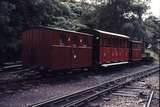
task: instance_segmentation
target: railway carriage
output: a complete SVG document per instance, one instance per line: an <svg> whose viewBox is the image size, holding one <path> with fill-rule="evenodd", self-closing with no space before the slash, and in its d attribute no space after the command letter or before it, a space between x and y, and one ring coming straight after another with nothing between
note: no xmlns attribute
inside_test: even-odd
<svg viewBox="0 0 160 107"><path fill-rule="evenodd" d="M92 42L93 36L89 34L78 32L66 30L52 28L50 27L34 27L23 32L22 36L23 50L23 61L24 65L33 66L44 66L50 68L54 70L71 69L81 68L90 67L92 66Z"/></svg>
<svg viewBox="0 0 160 107"><path fill-rule="evenodd" d="M138 61L142 59L142 55L143 43L140 41L138 41L130 40L130 50L129 54L130 58L129 57L130 61Z"/></svg>
<svg viewBox="0 0 160 107"><path fill-rule="evenodd" d="M128 55L129 49L128 45L129 41L129 37L124 35L108 32L99 30L87 29L83 29L82 32L88 33L94 35L93 44L93 62L94 66L105 66L105 67L113 65L124 64L128 63Z"/></svg>
<svg viewBox="0 0 160 107"><path fill-rule="evenodd" d="M40 26L42 27L34 27L27 30L22 33L22 41L23 47L22 56L23 54L22 60L24 65L31 66L43 66L50 69L55 70L77 69L93 67L98 67L102 66L106 67L114 65L125 64L131 61L135 61L143 59L142 58L142 43L143 42L130 40L128 36L120 34L103 31L94 29L84 29L79 32L67 30ZM84 32L86 33L81 33Z"/></svg>

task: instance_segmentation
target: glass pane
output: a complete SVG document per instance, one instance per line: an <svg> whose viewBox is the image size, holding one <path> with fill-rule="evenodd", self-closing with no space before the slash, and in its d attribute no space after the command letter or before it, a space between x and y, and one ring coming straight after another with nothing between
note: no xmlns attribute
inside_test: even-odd
<svg viewBox="0 0 160 107"><path fill-rule="evenodd" d="M78 37L76 35L72 35L72 42L73 46L77 46L77 41Z"/></svg>
<svg viewBox="0 0 160 107"><path fill-rule="evenodd" d="M60 45L65 45L66 43L66 34L64 33L63 32L60 36Z"/></svg>
<svg viewBox="0 0 160 107"><path fill-rule="evenodd" d="M87 46L88 44L88 37L87 36L83 36L83 46Z"/></svg>

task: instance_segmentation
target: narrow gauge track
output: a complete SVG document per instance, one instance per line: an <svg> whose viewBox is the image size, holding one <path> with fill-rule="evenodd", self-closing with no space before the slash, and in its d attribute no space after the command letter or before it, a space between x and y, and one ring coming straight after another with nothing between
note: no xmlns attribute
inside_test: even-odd
<svg viewBox="0 0 160 107"><path fill-rule="evenodd" d="M91 101L102 95L103 95L108 92L112 92L111 91L121 87L131 82L138 80L142 78L150 75L159 71L159 67L155 67L148 70L142 71L118 78L107 82L84 90L82 90L78 92L73 93L69 95L64 96L60 98L55 99L55 98L48 99L44 101L34 104L27 106L30 107L76 107L81 106L87 102Z"/></svg>
<svg viewBox="0 0 160 107"><path fill-rule="evenodd" d="M17 61L13 62L9 62L3 63L0 65L0 72L6 72L16 70L20 70L24 68L23 63L22 65L22 61Z"/></svg>
<svg viewBox="0 0 160 107"><path fill-rule="evenodd" d="M26 72L27 73L28 73L33 71L35 71L33 72L38 71L38 67L34 66L35 67L27 67L22 64L22 61L16 61L14 62L8 62L1 64L0 69L0 75L5 75L3 74L11 75L15 75L15 74L20 76L24 76ZM2 80L0 78L0 85L9 84L15 83L16 81L16 83L21 82L27 80L28 80L32 77L30 76L29 78L19 79L7 80L3 80L3 77Z"/></svg>
<svg viewBox="0 0 160 107"><path fill-rule="evenodd" d="M8 72L16 74L25 74L23 73L27 72L34 70L37 70L38 67L37 66L31 67L27 67L22 64L22 61L16 61L14 62L8 62L1 64L0 69L0 73L8 73Z"/></svg>
<svg viewBox="0 0 160 107"><path fill-rule="evenodd" d="M154 91L152 89L148 97L146 104L145 103L144 107L150 107L152 99L154 95Z"/></svg>
<svg viewBox="0 0 160 107"><path fill-rule="evenodd" d="M32 67L28 68L26 67L24 67L21 69L14 70L16 69L9 71L5 70L1 72L0 73L1 76L1 73L9 74L10 73L14 75L18 75L23 77L21 78L15 79L15 78L12 80L13 79L9 80L5 80L1 79L3 80L0 79L0 85L10 84L15 83L19 83L30 80L34 79L38 79L39 78L35 78L35 74L36 74L38 73L33 74L33 70L34 72L38 72L36 71L37 69L37 67ZM29 75L24 73L31 73ZM25 78L22 76L27 76Z"/></svg>

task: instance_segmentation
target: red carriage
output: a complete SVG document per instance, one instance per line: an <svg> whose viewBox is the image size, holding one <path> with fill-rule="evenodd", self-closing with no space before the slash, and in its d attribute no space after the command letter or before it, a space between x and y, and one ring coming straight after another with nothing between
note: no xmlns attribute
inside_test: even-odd
<svg viewBox="0 0 160 107"><path fill-rule="evenodd" d="M22 54L23 56L23 61L24 65L35 66L37 65L42 66L48 67L54 70L70 69L79 68L91 67L92 65L92 40L93 36L89 34L72 31L66 30L58 29L47 27L34 27L23 32L22 36L23 50Z"/></svg>
<svg viewBox="0 0 160 107"><path fill-rule="evenodd" d="M138 61L142 59L142 52L143 46L143 42L139 41L137 41L131 40L130 43L130 60L133 61Z"/></svg>
<svg viewBox="0 0 160 107"><path fill-rule="evenodd" d="M142 50L142 43L143 42L130 40L128 36L120 34L113 33L99 30L88 29L82 30L82 32L78 32L74 31L59 29L48 27L34 27L23 32L22 37L23 50L22 55L24 65L33 66L42 66L53 69L54 70L75 69L85 68L92 67L103 66L105 67L113 65L125 64L131 61L141 60Z"/></svg>
<svg viewBox="0 0 160 107"><path fill-rule="evenodd" d="M128 47L129 37L124 35L108 32L103 31L99 30L94 30L92 34L94 35L94 44L98 45L94 47L93 47L95 51L94 50L93 56L95 56L94 60L95 64L101 65L104 66L108 66L122 64L128 63L128 55L129 49Z"/></svg>

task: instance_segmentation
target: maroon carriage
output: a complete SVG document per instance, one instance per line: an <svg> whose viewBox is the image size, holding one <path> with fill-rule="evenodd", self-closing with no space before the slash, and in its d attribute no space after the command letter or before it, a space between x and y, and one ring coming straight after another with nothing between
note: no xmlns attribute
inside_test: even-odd
<svg viewBox="0 0 160 107"><path fill-rule="evenodd" d="M113 65L123 64L128 63L128 55L129 49L128 47L129 37L124 35L114 33L98 30L87 29L83 29L82 32L85 32L94 35L93 44L93 64L97 66L105 66L105 67Z"/></svg>
<svg viewBox="0 0 160 107"><path fill-rule="evenodd" d="M142 59L142 52L143 46L143 42L139 41L137 41L131 40L130 43L130 60L133 61L138 61Z"/></svg>
<svg viewBox="0 0 160 107"><path fill-rule="evenodd" d="M101 66L106 66L122 64L128 63L128 50L129 52L128 45L129 37L124 35L108 32L103 31L99 30L95 30L97 35L95 36L99 37L99 64L103 65Z"/></svg>
<svg viewBox="0 0 160 107"><path fill-rule="evenodd" d="M92 65L92 42L93 36L89 34L72 31L67 30L57 29L49 27L34 27L23 32L22 36L23 50L22 54L23 56L23 61L24 65L35 66L40 65L38 66L43 66L48 67L54 70L72 69L81 68L91 67Z"/></svg>

